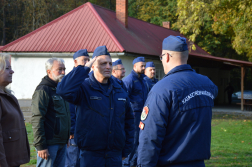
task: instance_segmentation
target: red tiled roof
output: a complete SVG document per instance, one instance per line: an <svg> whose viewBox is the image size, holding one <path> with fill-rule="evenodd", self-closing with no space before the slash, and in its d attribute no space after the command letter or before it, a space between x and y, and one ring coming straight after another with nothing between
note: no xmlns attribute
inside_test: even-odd
<svg viewBox="0 0 252 167"><path fill-rule="evenodd" d="M88 2L49 23L26 35L4 46L2 50L6 52L75 52L80 49L86 48L89 52L93 52L96 47L105 44L110 52L126 52L150 55L159 55L161 51L162 40L169 35L182 35L178 32L171 30L152 24L130 17L128 19L128 28L125 28L116 18L115 12L92 4ZM197 46L195 53L210 55Z"/></svg>
<svg viewBox="0 0 252 167"><path fill-rule="evenodd" d="M92 53L97 46L106 45L110 53L111 52L124 52L156 56L161 54L162 43L163 39L170 35L179 36L184 36L178 32L130 17L128 19L128 28L124 27L118 19L117 21L115 12L99 6L94 5L88 2L49 23L26 35L6 45L0 49L5 52L75 52L80 49L86 49ZM198 46L196 44L196 50L191 50L190 55L207 59L212 59L218 61L224 61L252 66L252 63L248 62L212 56Z"/></svg>
<svg viewBox="0 0 252 167"><path fill-rule="evenodd" d="M136 53L150 55L160 55L162 50L162 40L170 35L179 36L183 36L183 35L176 31L175 31L159 26L140 20L130 17L128 19L128 28L125 28L116 17L115 12L108 10L98 6L95 6L95 8L98 13L102 19L106 24L112 32L113 34L119 42L123 47L126 53L127 52ZM196 44L196 51L192 51L192 53L202 54L206 55L210 55L205 51L198 46Z"/></svg>
<svg viewBox="0 0 252 167"><path fill-rule="evenodd" d="M109 51L114 52L122 52L123 48L113 35L99 16L91 3L87 3L75 9L60 17L30 33L8 44L3 47L2 50L8 52L75 52L80 49L86 48L89 52L93 52L96 47L102 45L106 45Z"/></svg>

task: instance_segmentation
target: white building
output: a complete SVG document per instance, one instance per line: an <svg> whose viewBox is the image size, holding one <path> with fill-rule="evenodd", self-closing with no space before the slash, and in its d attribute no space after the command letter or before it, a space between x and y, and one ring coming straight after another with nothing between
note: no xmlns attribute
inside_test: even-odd
<svg viewBox="0 0 252 167"><path fill-rule="evenodd" d="M162 27L152 24L127 16L127 5L123 10L118 10L115 12L87 2L83 5L73 10L62 16L24 36L0 48L0 51L8 53L12 55L11 62L13 70L15 71L11 88L18 99L31 99L34 90L41 80L46 74L45 63L48 58L55 57L59 57L65 59L66 69L66 74L73 69L73 61L72 57L75 52L80 49L87 49L91 57L94 50L97 46L106 45L114 61L120 57L126 69L126 76L130 73L133 67L132 63L133 59L140 56L144 56L147 61L153 61L156 66L156 78L161 79L164 75L162 65L159 59L161 52L163 39L170 35L179 36L184 36L176 31L170 30L168 22ZM206 75L219 87L219 94L216 100L217 103L225 103L225 97L224 90L230 79L229 74L229 70L237 66L252 67L252 63L248 62L216 57L212 56L196 45L196 50L191 50L188 63L199 73ZM120 8L121 3L118 3L116 9Z"/></svg>

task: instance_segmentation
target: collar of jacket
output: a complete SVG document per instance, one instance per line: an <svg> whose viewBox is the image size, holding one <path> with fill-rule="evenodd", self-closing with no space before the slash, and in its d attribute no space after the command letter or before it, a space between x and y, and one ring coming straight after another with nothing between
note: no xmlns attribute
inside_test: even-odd
<svg viewBox="0 0 252 167"><path fill-rule="evenodd" d="M132 72L131 72L133 76L141 80L146 76L144 74L140 74L140 77L138 77L138 75L133 69Z"/></svg>
<svg viewBox="0 0 252 167"><path fill-rule="evenodd" d="M150 81L154 81L154 82L158 80L155 78L152 79L147 76L145 76L144 79Z"/></svg>
<svg viewBox="0 0 252 167"><path fill-rule="evenodd" d="M119 81L117 82L121 84L122 82L123 81L117 78L112 75L111 74L111 78L117 81Z"/></svg>
<svg viewBox="0 0 252 167"><path fill-rule="evenodd" d="M99 83L94 76L93 72L89 77L89 82L91 87L97 90L102 91L105 95L109 95L113 89L113 88L117 89L121 89L121 86L117 83L110 77L108 80L109 84L108 90L107 92L103 92L105 91L100 87Z"/></svg>
<svg viewBox="0 0 252 167"><path fill-rule="evenodd" d="M0 102L1 100L1 96L4 97L5 96L6 98L6 96L10 97L14 100L15 100L15 96L13 94L5 92L6 91L0 91ZM18 106L19 108L19 105Z"/></svg>
<svg viewBox="0 0 252 167"><path fill-rule="evenodd" d="M194 71L191 67L190 65L186 64L182 65L180 65L175 67L167 73L164 77L164 78L168 76L169 75L173 74L177 72L188 70Z"/></svg>
<svg viewBox="0 0 252 167"><path fill-rule="evenodd" d="M0 94L7 95L8 95L10 94L6 92L2 90L1 89Z"/></svg>
<svg viewBox="0 0 252 167"><path fill-rule="evenodd" d="M48 75L46 75L42 80L39 85L46 85L50 87L56 88L57 87L57 83L48 77Z"/></svg>

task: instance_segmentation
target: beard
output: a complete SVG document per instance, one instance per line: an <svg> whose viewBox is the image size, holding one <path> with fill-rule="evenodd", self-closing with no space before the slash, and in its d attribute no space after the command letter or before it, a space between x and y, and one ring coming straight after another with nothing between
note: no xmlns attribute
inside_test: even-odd
<svg viewBox="0 0 252 167"><path fill-rule="evenodd" d="M139 70L138 73L140 74L144 74L145 70Z"/></svg>
<svg viewBox="0 0 252 167"><path fill-rule="evenodd" d="M59 81L60 83L63 78L65 76L62 74L58 76L56 76L53 74L52 73L53 80L58 83Z"/></svg>

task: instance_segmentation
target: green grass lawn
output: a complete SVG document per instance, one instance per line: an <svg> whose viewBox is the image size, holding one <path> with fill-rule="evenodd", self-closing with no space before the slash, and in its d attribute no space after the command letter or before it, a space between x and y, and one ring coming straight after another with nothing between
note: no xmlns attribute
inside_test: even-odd
<svg viewBox="0 0 252 167"><path fill-rule="evenodd" d="M251 118L242 117L238 116L222 115L214 115L212 122L212 128L211 151L211 158L209 161L205 161L206 166L213 167L217 166L220 167L224 167L226 166L231 167L240 166L238 167L252 166L252 122Z"/></svg>
<svg viewBox="0 0 252 167"><path fill-rule="evenodd" d="M212 132L211 155L211 159L206 161L205 162L207 167L236 167L234 166L241 167L252 166L252 118L245 117L241 116L229 115L213 115L212 126ZM32 129L31 124L27 123L26 125L31 149L31 161L27 164L21 166L24 167L36 167L36 153L35 149L32 145L33 139Z"/></svg>
<svg viewBox="0 0 252 167"><path fill-rule="evenodd" d="M30 144L30 149L31 153L30 162L24 165L21 166L24 167L35 167L36 165L36 161L37 163L36 159L37 159L36 155L36 151L34 146L33 145L33 136L32 125L30 123L26 123L26 127L28 135L28 139Z"/></svg>

